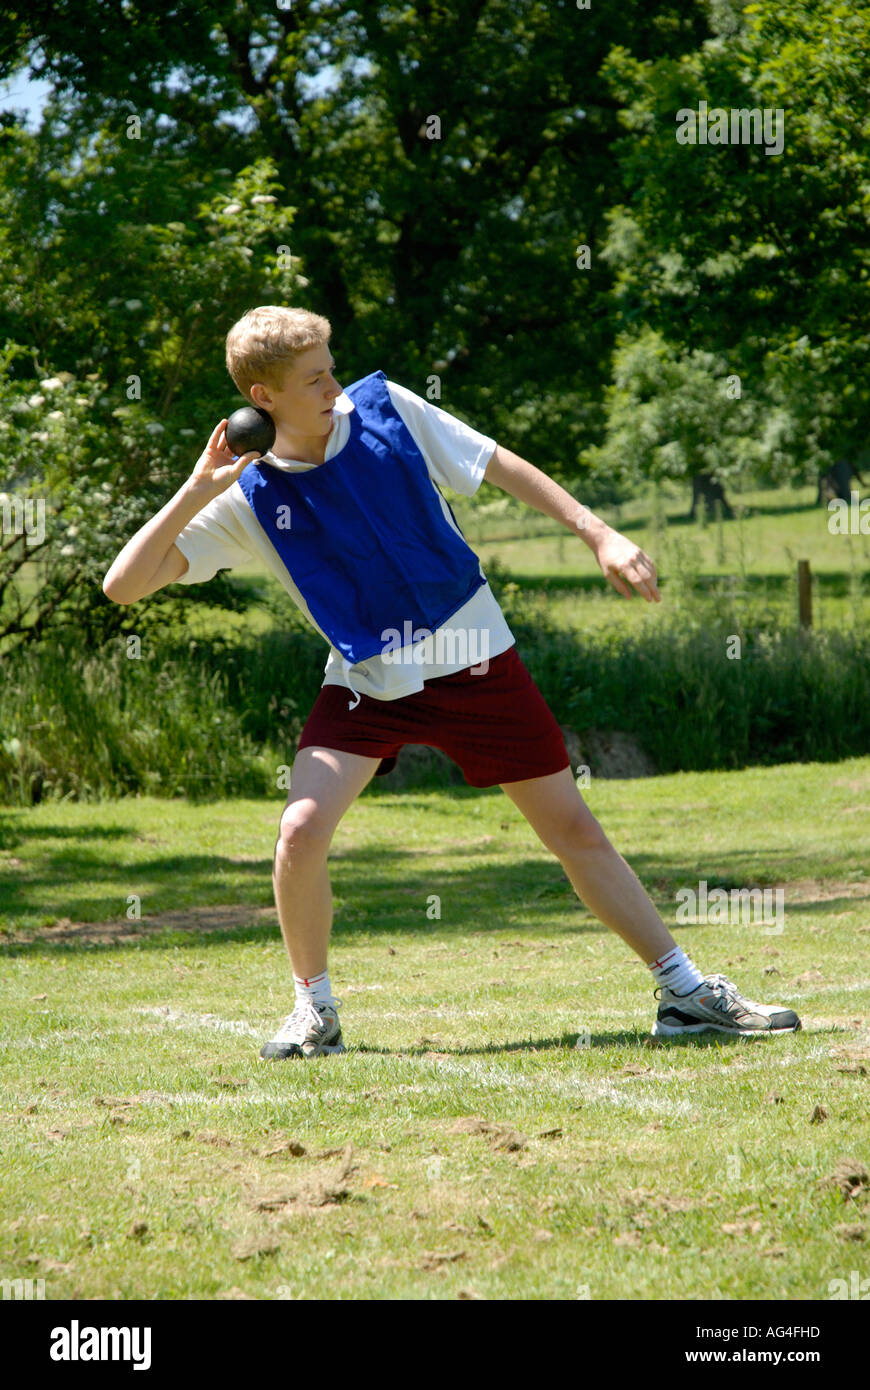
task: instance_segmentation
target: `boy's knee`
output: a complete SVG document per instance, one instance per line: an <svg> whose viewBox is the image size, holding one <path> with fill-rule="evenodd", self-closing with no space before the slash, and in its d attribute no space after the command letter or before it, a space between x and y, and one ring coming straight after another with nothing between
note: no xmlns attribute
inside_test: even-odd
<svg viewBox="0 0 870 1390"><path fill-rule="evenodd" d="M313 801L304 800L288 804L282 814L275 854L288 857L300 854L326 852L331 839L333 827L321 809Z"/></svg>
<svg viewBox="0 0 870 1390"><path fill-rule="evenodd" d="M600 824L586 807L576 813L563 818L554 829L548 847L559 857L579 851L597 850L609 847L610 843Z"/></svg>

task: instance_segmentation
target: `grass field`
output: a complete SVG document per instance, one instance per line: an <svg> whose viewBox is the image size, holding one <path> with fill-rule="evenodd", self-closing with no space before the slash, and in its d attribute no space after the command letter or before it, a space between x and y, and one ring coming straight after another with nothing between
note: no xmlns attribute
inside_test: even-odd
<svg viewBox="0 0 870 1390"><path fill-rule="evenodd" d="M868 1167L870 758L844 762L593 784L586 797L671 924L680 886L782 886L785 930L776 935L757 923L678 925L674 935L703 970L729 973L748 996L797 1008L805 1026L799 1034L741 1043L706 1037L649 1046L655 1003L645 966L578 904L562 872L501 792L364 793L337 830L333 861L336 920L330 964L349 1053L308 1063L261 1064L257 1049L290 1007L291 976L271 910L270 861L281 801L189 804L142 799L90 805L59 803L0 812L0 876L4 1017L2 1278L44 1278L46 1298L827 1299L829 1281L868 1271ZM141 898L142 920L125 918L130 896Z"/></svg>
<svg viewBox="0 0 870 1390"><path fill-rule="evenodd" d="M653 558L659 572L663 602L659 605L625 600L607 585L590 550L557 524L514 503L492 505L494 490L482 488L476 498L452 503L460 524L485 565L497 558L523 590L545 592L550 614L566 626L582 632L617 624L627 629L664 620L675 595L691 591L694 601L706 594L726 594L739 606L774 610L789 627L797 623L796 567L798 559L809 559L813 580L814 626L823 627L866 622L870 595L870 535L830 533L826 509L815 504L816 488L781 488L732 493L733 520L688 522L685 490L669 485L661 488L657 499L650 489L621 507L600 507L599 515L637 543Z"/></svg>

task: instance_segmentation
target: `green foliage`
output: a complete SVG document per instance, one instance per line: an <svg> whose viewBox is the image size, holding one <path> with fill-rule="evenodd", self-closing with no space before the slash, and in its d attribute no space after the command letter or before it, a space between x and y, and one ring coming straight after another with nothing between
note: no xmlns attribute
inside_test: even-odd
<svg viewBox="0 0 870 1390"><path fill-rule="evenodd" d="M153 246L137 232L141 221L185 221L194 191L263 158L272 160L284 199L296 209L294 250L310 269L318 308L332 319L340 371L348 381L378 366L420 393L433 373L442 377L442 404L522 450L545 452L547 466L573 473L579 451L601 427L599 404L612 334L607 304L611 273L599 259L592 273L576 268L577 244L599 248L619 178L611 147L620 133L617 108L599 71L614 43L627 41L644 60L691 51L708 30L704 8L678 0L651 8L640 0L586 14L569 5L512 0L360 6L220 0L205 13L197 0L180 0L168 15L67 0L62 6L37 3L30 33L39 45L35 68L56 85L74 150L93 150L90 180L107 204L99 216L128 222L133 255L130 293L143 300ZM142 141L134 153L124 145L125 122L142 118ZM100 153L106 140L119 153L109 164ZM102 271L112 235L95 258ZM202 301L224 307L219 295Z"/></svg>
<svg viewBox="0 0 870 1390"><path fill-rule="evenodd" d="M870 396L866 368L870 337L870 262L866 234L870 164L864 100L870 76L870 11L839 0L762 0L742 10L723 3L711 11L715 34L690 54L644 62L626 46L615 48L603 68L624 107L619 160L631 198L611 206L606 257L615 272L614 308L625 335L616 371L645 326L659 334L679 357L712 352L743 378L744 392L759 406L758 447L765 467L777 477L788 464L798 478L846 453L854 458L864 448ZM756 109L781 115L785 147L777 154L773 125L758 144L679 143L679 114L699 110L701 101L727 112ZM611 396L608 449L625 440L623 395ZM706 432L714 438L721 413L711 405ZM653 470L659 464L649 449L645 459Z"/></svg>
<svg viewBox="0 0 870 1390"><path fill-rule="evenodd" d="M763 472L769 456L758 439L761 412L756 401L743 397L741 383L722 356L698 348L682 353L652 329L645 329L635 336L621 338L614 356L612 384L605 391L609 431L603 445L588 452L594 474L614 478L628 486L646 478L656 480L689 478L703 472L722 480L734 474L752 470Z"/></svg>
<svg viewBox="0 0 870 1390"><path fill-rule="evenodd" d="M692 591L690 577L670 619L651 630L629 634L614 627L584 638L558 627L548 618L545 598L529 599L491 563L486 570L501 602L521 655L560 723L577 731L614 728L633 734L661 772L720 769L793 761L826 761L870 751L870 634L865 628L813 633L783 626L779 615L738 603L724 589L704 597ZM740 638L739 656L730 641Z"/></svg>
<svg viewBox="0 0 870 1390"><path fill-rule="evenodd" d="M314 632L292 627L238 643L215 637L181 644L165 640L138 659L129 659L123 637L92 655L72 647L28 648L9 660L0 698L0 799L21 804L54 797L97 798L136 794L186 795L197 798L265 794L275 789L277 769L290 764L305 719L321 686L325 646ZM724 590L704 597L693 591L689 575L668 624L630 635L613 627L584 638L558 627L548 616L544 597L528 598L495 563L486 567L527 666L560 723L577 731L618 729L634 735L661 771L723 769L778 762L831 760L870 752L870 633L864 629L806 633L783 626L779 615L737 605ZM741 639L740 657L728 656L733 637Z"/></svg>
<svg viewBox="0 0 870 1390"><path fill-rule="evenodd" d="M243 170L219 192L192 181L185 189L186 221L132 222L128 213L97 231L110 172L120 165L143 197L159 173L137 141L103 132L87 157L53 169L54 198L44 239L32 239L28 212L44 184L52 151L62 160L65 136L55 130L51 113L37 138L15 126L0 131L0 185L16 177L25 191L0 232L0 265L6 281L0 320L10 335L0 363L0 422L4 493L22 504L29 499L45 507L45 539L38 545L12 528L0 547L0 650L55 632L78 630L89 645L122 630L142 631L165 623L165 595L144 603L133 618L102 597L102 579L119 550L185 480L216 421L234 407L221 349L225 332L250 303L296 298L307 283L288 247L293 210L281 204L273 165L267 158ZM225 580L193 594L193 601L233 601ZM74 368L54 371L59 360Z"/></svg>
<svg viewBox="0 0 870 1390"><path fill-rule="evenodd" d="M271 785L261 753L244 731L243 722L227 695L226 677L191 660L169 655L158 661L128 658L123 638L93 655L55 643L50 649L30 647L6 661L0 696L0 800L26 804L44 799L90 799L143 793L203 799L229 795L263 795Z"/></svg>
<svg viewBox="0 0 870 1390"><path fill-rule="evenodd" d="M204 439L233 403L222 357L225 331L247 306L264 302L309 304L333 319L340 375L346 380L379 366L420 393L438 375L441 404L562 477L593 468L585 498L607 497L643 478L686 480L699 473L801 479L864 444L868 411L868 150L863 103L870 62L870 15L839 0L762 0L744 9L729 0L593 8L509 0L358 7L221 0L208 8L183 0L166 13L94 0L37 1L0 34L0 72L29 67L54 87L39 130L0 115L0 186L6 194L0 242L0 412L4 528L0 543L0 655L53 640L97 654L126 635L162 632L167 654L197 603L244 609L256 592L225 577L185 591L184 605L163 593L125 610L103 598L100 581L120 548L188 476ZM243 648L227 675L245 730L264 747L275 712L288 739L317 684L316 639L294 633ZM704 100L711 106L784 110L786 148L678 144L674 117ZM531 625L527 631L559 713L574 711L566 637ZM5 521L26 503L45 504L45 535L38 543ZM700 668L663 652L662 679L702 684ZM815 679L838 700L834 656L821 651ZM763 657L803 681L801 647ZM596 696L615 719L628 716L602 673ZM741 758L756 757L751 729L722 740ZM626 683L638 655L602 654ZM591 270L577 268L578 244L591 246ZM723 666L713 686L726 689L735 672ZM702 702L716 728L714 688ZM219 666L231 653L214 645L209 657Z"/></svg>

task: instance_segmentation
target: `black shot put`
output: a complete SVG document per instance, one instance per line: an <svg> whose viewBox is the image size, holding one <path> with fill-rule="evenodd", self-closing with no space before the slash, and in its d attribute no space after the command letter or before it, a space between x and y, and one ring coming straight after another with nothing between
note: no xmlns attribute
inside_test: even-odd
<svg viewBox="0 0 870 1390"><path fill-rule="evenodd" d="M273 419L267 411L255 406L245 406L235 411L228 419L225 433L228 446L236 456L240 457L246 453L255 451L261 456L271 449L276 439L276 429Z"/></svg>

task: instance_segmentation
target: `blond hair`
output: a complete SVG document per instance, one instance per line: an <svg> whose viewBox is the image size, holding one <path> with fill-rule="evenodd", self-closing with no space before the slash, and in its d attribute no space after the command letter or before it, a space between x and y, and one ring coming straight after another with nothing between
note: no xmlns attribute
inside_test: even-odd
<svg viewBox="0 0 870 1390"><path fill-rule="evenodd" d="M332 327L326 318L302 309L268 305L250 309L229 330L226 341L226 363L228 371L240 393L250 400L250 389L256 382L281 390L287 372L302 351L328 343Z"/></svg>

